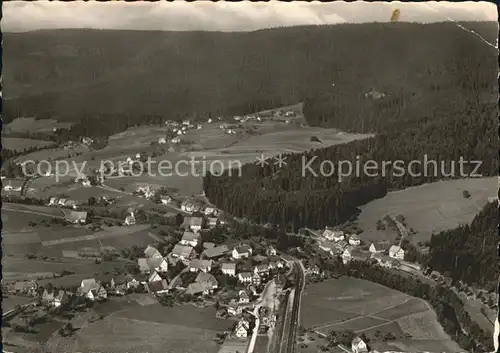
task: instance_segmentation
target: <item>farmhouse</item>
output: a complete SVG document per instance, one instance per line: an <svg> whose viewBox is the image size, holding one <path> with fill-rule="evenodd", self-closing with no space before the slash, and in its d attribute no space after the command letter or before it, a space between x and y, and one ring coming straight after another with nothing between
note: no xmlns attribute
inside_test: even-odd
<svg viewBox="0 0 500 353"><path fill-rule="evenodd" d="M222 257L228 253L229 251L228 247L225 245L220 245L222 246L218 246L210 248L206 248L203 252L201 256L208 259L216 259Z"/></svg>
<svg viewBox="0 0 500 353"><path fill-rule="evenodd" d="M352 258L352 254L353 248L352 246L348 246L344 251L341 256L342 256L342 261L345 265L346 264L350 262Z"/></svg>
<svg viewBox="0 0 500 353"><path fill-rule="evenodd" d="M168 293L168 284L166 279L162 279L160 280L146 283L146 287L147 291L152 294L159 295L163 294Z"/></svg>
<svg viewBox="0 0 500 353"><path fill-rule="evenodd" d="M63 290L59 290L57 294L53 299L52 304L55 307L60 307L66 305L69 301L72 295L72 293Z"/></svg>
<svg viewBox="0 0 500 353"><path fill-rule="evenodd" d="M174 246L174 247L171 254L173 257L178 258L182 260L187 260L192 258L195 254L193 247L179 244L178 244Z"/></svg>
<svg viewBox="0 0 500 353"><path fill-rule="evenodd" d="M277 253L276 249L272 246L271 246L267 248L266 252L268 256L276 256L277 254Z"/></svg>
<svg viewBox="0 0 500 353"><path fill-rule="evenodd" d="M70 211L70 212L65 214L65 219L69 222L75 224L86 224L88 221L88 214L89 213L85 212Z"/></svg>
<svg viewBox="0 0 500 353"><path fill-rule="evenodd" d="M59 198L57 197L52 197L49 199L48 206L57 206L59 201ZM4 190L8 191L7 188L7 187L11 185L7 185L4 189ZM12 187L9 188L12 189Z"/></svg>
<svg viewBox="0 0 500 353"><path fill-rule="evenodd" d="M250 326L248 321L244 319L243 319L239 321L234 331L234 335L239 338L246 338L248 335L248 333Z"/></svg>
<svg viewBox="0 0 500 353"><path fill-rule="evenodd" d="M231 276L235 276L236 274L236 264L234 263L222 263L221 268L222 273Z"/></svg>
<svg viewBox="0 0 500 353"><path fill-rule="evenodd" d="M211 260L192 259L189 266L189 271L192 272L200 272L198 271L205 272L210 272L212 268L213 261Z"/></svg>
<svg viewBox="0 0 500 353"><path fill-rule="evenodd" d="M241 290L239 293L239 303L241 304L245 304L250 302L250 298L248 294L245 290Z"/></svg>
<svg viewBox="0 0 500 353"><path fill-rule="evenodd" d="M262 283L262 279L259 274L254 274L252 275L252 279L251 283L258 286L259 285Z"/></svg>
<svg viewBox="0 0 500 353"><path fill-rule="evenodd" d="M125 219L124 224L127 225L135 225L136 223L136 221L133 210Z"/></svg>
<svg viewBox="0 0 500 353"><path fill-rule="evenodd" d="M158 144L166 144L166 138L164 137L160 137L158 140Z"/></svg>
<svg viewBox="0 0 500 353"><path fill-rule="evenodd" d="M355 234L353 234L349 236L349 241L348 241L350 245L357 246L361 244L359 237Z"/></svg>
<svg viewBox="0 0 500 353"><path fill-rule="evenodd" d="M200 238L200 234L186 231L186 233L185 231L181 240L180 239L180 244L183 245L185 245L195 247L198 245Z"/></svg>
<svg viewBox="0 0 500 353"><path fill-rule="evenodd" d="M172 202L172 198L169 196L163 195L165 196L161 196L160 200L163 205L167 205L171 203Z"/></svg>
<svg viewBox="0 0 500 353"><path fill-rule="evenodd" d="M86 279L81 281L80 291L87 299L94 300L104 299L107 298L107 293L103 286L99 282L94 279Z"/></svg>
<svg viewBox="0 0 500 353"><path fill-rule="evenodd" d="M139 258L138 261L138 265L141 272L141 273L146 274L150 273L155 271L163 273L168 271L168 263L163 257L157 258L159 257L152 257L150 258Z"/></svg>
<svg viewBox="0 0 500 353"><path fill-rule="evenodd" d="M33 281L19 281L21 282L16 282L14 286L14 291L18 293L26 294L28 295L35 296L37 292L38 286L37 282Z"/></svg>
<svg viewBox="0 0 500 353"><path fill-rule="evenodd" d="M183 228L188 229L188 228L192 230L194 232L198 232L201 230L203 221L201 217L186 217L184 221ZM195 210L195 208L193 205L193 210Z"/></svg>
<svg viewBox="0 0 500 353"><path fill-rule="evenodd" d="M265 264L261 264L254 267L254 273L257 274L263 275L264 274L269 274L269 266Z"/></svg>
<svg viewBox="0 0 500 353"><path fill-rule="evenodd" d="M197 277L193 283L189 284L186 290L186 294L197 295L201 294L206 295L210 294L215 289L218 287L218 283L214 277L210 274L200 272Z"/></svg>
<svg viewBox="0 0 500 353"><path fill-rule="evenodd" d="M210 207L206 207L204 211L204 213L206 216L215 215L217 214L217 210L214 208Z"/></svg>
<svg viewBox="0 0 500 353"><path fill-rule="evenodd" d="M396 259L403 260L404 258L404 250L399 246L394 245L390 247L389 252L389 256Z"/></svg>
<svg viewBox="0 0 500 353"><path fill-rule="evenodd" d="M243 283L252 283L252 273L250 272L242 272L238 274L238 280Z"/></svg>
<svg viewBox="0 0 500 353"><path fill-rule="evenodd" d="M352 352L355 353L368 352L368 349L366 343L359 337L355 337L352 342Z"/></svg>
<svg viewBox="0 0 500 353"><path fill-rule="evenodd" d="M209 217L208 220L208 224L210 228L214 228L218 226L219 225L219 221L218 218L214 217Z"/></svg>
<svg viewBox="0 0 500 353"><path fill-rule="evenodd" d="M228 314L234 316L236 316L242 314L242 308L239 304L234 301L231 301L228 307Z"/></svg>
<svg viewBox="0 0 500 353"><path fill-rule="evenodd" d="M247 258L251 256L252 252L252 248L248 245L241 245L239 246L234 248L232 252L232 256L234 259L238 259Z"/></svg>
<svg viewBox="0 0 500 353"><path fill-rule="evenodd" d="M379 242L381 243L372 243L369 248L369 251L373 253L380 252L385 252L390 248L390 244L383 242Z"/></svg>

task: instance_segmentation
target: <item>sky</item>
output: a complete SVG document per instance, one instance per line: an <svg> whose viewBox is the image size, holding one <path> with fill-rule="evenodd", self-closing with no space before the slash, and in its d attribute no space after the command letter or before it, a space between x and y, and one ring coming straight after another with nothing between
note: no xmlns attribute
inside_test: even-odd
<svg viewBox="0 0 500 353"><path fill-rule="evenodd" d="M495 3L485 2L417 2L413 3L391 2L346 2L340 1L331 3L311 2L297 2L287 3L275 1L261 3L243 2L233 3L200 1L189 3L183 1L165 2L137 2L133 3L120 1L110 2L62 2L56 1L50 2L41 0L32 2L18 1L4 2L1 27L3 32L22 32L43 29L70 28L157 30L199 30L222 31L247 31L280 26L375 22L388 22L394 9L400 9L400 22L418 22L427 23L451 20L458 21L497 21L497 10Z"/></svg>

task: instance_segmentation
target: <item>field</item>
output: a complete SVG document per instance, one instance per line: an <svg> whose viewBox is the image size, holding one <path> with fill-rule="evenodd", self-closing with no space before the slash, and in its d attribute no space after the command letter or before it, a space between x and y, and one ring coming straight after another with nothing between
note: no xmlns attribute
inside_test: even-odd
<svg viewBox="0 0 500 353"><path fill-rule="evenodd" d="M68 338L57 337L48 342L51 352L57 353L68 352L92 352L115 353L122 352L141 353L145 352L154 353L167 351L171 353L214 353L218 351L219 347L213 340L217 332L221 332L232 327L233 321L227 321L215 318L215 312L213 308L201 309L189 306L168 308L155 304L142 307L135 307L119 311L84 327ZM112 341L108 337L113 337Z"/></svg>
<svg viewBox="0 0 500 353"><path fill-rule="evenodd" d="M390 193L383 198L371 202L361 207L361 213L358 217L359 226L363 229L361 237L369 241L376 240L382 240L387 238L387 232L376 230L376 222L388 214L402 214L406 219L406 223L417 233L408 239L416 244L421 241L425 242L430 239L430 234L454 228L461 224L469 224L490 198L496 196L498 191L497 177L489 178L475 178L445 181L441 181ZM469 190L471 198L463 198L462 190Z"/></svg>
<svg viewBox="0 0 500 353"><path fill-rule="evenodd" d="M363 333L372 338L377 334L385 335L390 332L395 335L397 340L389 344L397 346L403 342L412 351L419 350L425 341L429 351L437 351L458 352L462 350L448 337L439 324L433 310L425 301L368 281L344 277L337 280L330 280L309 285L304 291L301 312L301 325L306 328L312 328L316 331L326 334L333 330L340 330L347 329L359 334ZM411 338L406 338L404 334L410 334Z"/></svg>
<svg viewBox="0 0 500 353"><path fill-rule="evenodd" d="M51 119L42 119L38 120L33 118L17 118L10 123L6 124L3 128L5 133L14 132L42 133L51 133L54 128L67 128L71 127L72 123L66 122L59 122L55 120Z"/></svg>
<svg viewBox="0 0 500 353"><path fill-rule="evenodd" d="M24 138L2 137L2 147L11 150L18 150L22 151L28 148L35 147L49 146L54 143L46 141Z"/></svg>

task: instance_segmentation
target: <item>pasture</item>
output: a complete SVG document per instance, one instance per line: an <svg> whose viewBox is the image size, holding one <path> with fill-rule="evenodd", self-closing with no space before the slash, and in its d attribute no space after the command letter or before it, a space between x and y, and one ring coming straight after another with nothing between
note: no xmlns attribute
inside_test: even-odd
<svg viewBox="0 0 500 353"><path fill-rule="evenodd" d="M375 200L361 207L361 212L358 218L358 223L363 231L360 236L367 242L387 239L387 232L376 230L376 223L386 215L391 214L395 215L400 214L405 217L407 225L417 232L408 239L415 244L429 240L432 234L457 227L461 224L469 224L478 213L487 203L490 198L497 195L498 189L497 176L487 178L476 178L441 181L390 193L383 198ZM462 190L468 190L471 196L470 198L463 198Z"/></svg>
<svg viewBox="0 0 500 353"><path fill-rule="evenodd" d="M53 142L24 138L2 137L2 147L11 150L22 151L29 148L36 147L41 147L53 145Z"/></svg>
<svg viewBox="0 0 500 353"><path fill-rule="evenodd" d="M101 352L105 353L132 352L141 352L158 353L167 351L173 353L216 353L220 347L212 340L218 332L231 328L232 321L224 321L216 322L215 313L208 309L200 309L188 306L168 308L155 304L142 307L134 307L119 311L104 318L87 325L78 331L71 337L57 337L49 341L47 345L53 353L72 352ZM113 340L108 339L113 336Z"/></svg>
<svg viewBox="0 0 500 353"><path fill-rule="evenodd" d="M405 342L410 351L417 351L420 343L425 340L430 351L439 351L458 352L462 350L449 338L440 325L432 308L424 301L369 281L346 277L309 285L304 292L302 302L300 323L307 329L312 328L316 331L326 334L333 330L349 330L359 334L365 334L374 341L379 341L374 337L391 333L396 336L396 341L390 344ZM404 334L408 334L412 337L407 339ZM442 350L443 345L448 348Z"/></svg>
<svg viewBox="0 0 500 353"><path fill-rule="evenodd" d="M11 123L4 125L3 130L4 128L5 133L13 132L36 133L52 133L54 128L70 128L73 123L67 122L58 122L57 120L49 119L39 119L23 117L15 118Z"/></svg>

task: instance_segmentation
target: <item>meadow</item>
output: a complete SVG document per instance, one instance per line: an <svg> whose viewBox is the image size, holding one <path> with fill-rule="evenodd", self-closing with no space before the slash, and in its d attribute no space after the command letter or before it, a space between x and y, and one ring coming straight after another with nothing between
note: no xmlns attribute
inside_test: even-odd
<svg viewBox="0 0 500 353"><path fill-rule="evenodd" d="M489 199L497 195L498 189L497 177L489 177L487 178L475 178L440 181L389 193L383 198L372 201L360 208L361 212L358 218L358 223L363 232L360 236L366 241L391 240L387 238L387 232L376 229L377 221L389 214L396 215L401 215L405 217L405 221L416 233L408 239L416 244L430 240L431 234L455 228L461 224L469 224L482 208L487 204ZM463 190L469 191L471 198L464 198Z"/></svg>
<svg viewBox="0 0 500 353"><path fill-rule="evenodd" d="M154 304L145 306L136 306L118 311L102 319L85 326L69 338L56 337L47 343L53 353L72 352L96 352L111 353L126 352L137 353L141 352L158 353L167 351L173 353L216 353L220 347L212 340L217 333L231 328L233 321L216 319L213 307L203 309L187 306L169 308ZM113 336L113 340L108 339Z"/></svg>
<svg viewBox="0 0 500 353"><path fill-rule="evenodd" d="M47 141L25 138L3 137L2 138L2 147L11 150L22 151L29 148L34 147L38 147L49 146L54 143Z"/></svg>
<svg viewBox="0 0 500 353"><path fill-rule="evenodd" d="M330 280L309 285L304 292L302 302L300 324L307 329L311 328L320 333L327 334L333 330L349 330L359 334L363 333L374 341L381 341L374 338L379 335L384 336L388 333L396 335L396 340L389 343L395 347L399 344L404 344L408 346L410 351L417 351L423 346L425 341L429 351L437 351L458 352L462 350L448 337L438 322L435 314L431 307L424 301L369 281L346 277L335 280ZM412 337L405 337L406 333Z"/></svg>
<svg viewBox="0 0 500 353"><path fill-rule="evenodd" d="M3 127L5 133L13 132L32 133L52 133L54 128L67 128L71 127L72 123L70 122L59 122L53 119L39 119L22 117L18 117L11 122L7 124Z"/></svg>

